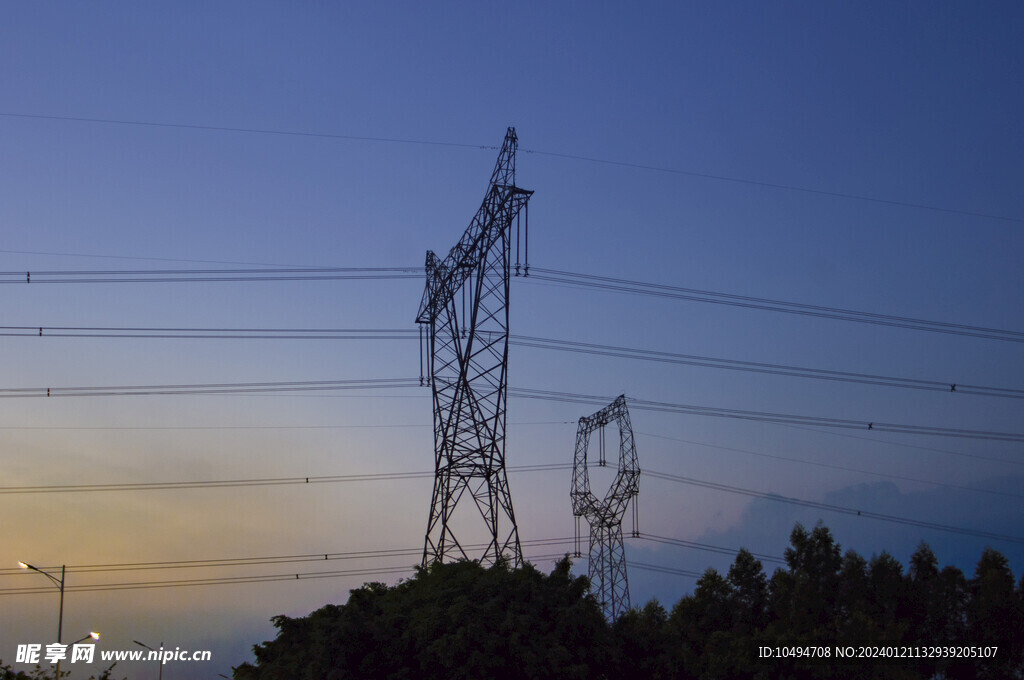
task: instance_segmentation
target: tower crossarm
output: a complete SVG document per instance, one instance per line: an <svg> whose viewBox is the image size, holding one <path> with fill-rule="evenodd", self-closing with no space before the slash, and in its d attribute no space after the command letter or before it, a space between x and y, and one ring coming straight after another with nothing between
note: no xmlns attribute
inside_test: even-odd
<svg viewBox="0 0 1024 680"><path fill-rule="evenodd" d="M480 264L502 230L508 228L534 192L515 186L515 155L518 144L515 129L510 127L507 132L484 201L459 241L442 261L433 251L428 251L425 262L427 281L416 322L426 324L433 322L471 274Z"/></svg>
<svg viewBox="0 0 1024 680"><path fill-rule="evenodd" d="M609 405L591 415L579 418L571 495L575 515L585 517L592 523L610 525L620 521L630 500L637 495L640 471L625 396L621 395ZM618 469L616 476L604 499L600 501L591 490L587 462L587 452L591 434L613 423L617 423L620 435Z"/></svg>

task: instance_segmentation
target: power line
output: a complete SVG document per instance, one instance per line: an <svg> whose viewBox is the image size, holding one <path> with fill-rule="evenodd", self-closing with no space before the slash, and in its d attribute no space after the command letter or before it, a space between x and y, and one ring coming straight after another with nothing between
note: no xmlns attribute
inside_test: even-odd
<svg viewBox="0 0 1024 680"><path fill-rule="evenodd" d="M782 425L789 428L833 436L870 442L876 444L881 444L919 450L941 453L961 457L1014 465L1024 465L1024 461L1006 459L978 454L967 453L932 447L923 446L883 439L875 439L852 434L821 430L814 427L804 427L793 425Z"/></svg>
<svg viewBox="0 0 1024 680"><path fill-rule="evenodd" d="M96 584L68 585L64 590L78 592L109 592L114 591L182 587L262 583L359 576L372 576L410 573L413 568L408 566L394 566L369 569L343 570L278 574L155 581L143 581L112 584ZM631 561L627 561L628 566L646 570L696 578L700 578L702 574L687 570ZM53 589L45 586L0 589L0 596L36 594L49 594ZM525 555L525 560L538 561L561 558L564 553L548 553Z"/></svg>
<svg viewBox="0 0 1024 680"><path fill-rule="evenodd" d="M0 116L16 118L125 125L132 126L242 133L328 139L439 146L488 150L498 150L497 146L413 139L311 132L291 131L270 129L174 123L165 123L135 120L61 116L7 112L0 112Z"/></svg>
<svg viewBox="0 0 1024 680"><path fill-rule="evenodd" d="M831 504L790 497L676 475L649 470L645 470L643 474L653 478L751 497L807 507L888 522L970 536L1024 544L1024 537L1014 536L897 516Z"/></svg>
<svg viewBox="0 0 1024 680"><path fill-rule="evenodd" d="M646 563L627 560L626 563L629 568L681 576L699 579L704 575L696 571L668 567Z"/></svg>
<svg viewBox="0 0 1024 680"><path fill-rule="evenodd" d="M954 428L933 427L837 418L775 413L653 401L629 398L631 408L656 412L747 420L780 424L809 425L835 428L869 430L884 432L1016 442L1024 442L1024 434ZM533 399L592 405L598 405L608 402L608 397L535 389L515 388L510 390L510 395L519 398Z"/></svg>
<svg viewBox="0 0 1024 680"><path fill-rule="evenodd" d="M683 547L729 555L736 555L739 551L735 549L687 540L641 533L637 537L641 539L662 544ZM779 556L756 553L750 553L759 560L782 564L786 564L785 560Z"/></svg>
<svg viewBox="0 0 1024 680"><path fill-rule="evenodd" d="M414 556L420 552L416 549L383 549L385 550L267 556L220 559L78 565L67 566L69 573L103 573L146 570L250 566L328 561L352 559L376 559ZM274 582L352 576L366 576L409 572L413 567L403 565L358 569L200 578L137 581L117 583L70 584L65 590L83 592L99 592L156 588ZM701 573L660 565L629 561L629 566L653 571L700 578ZM522 545L535 548L574 544L572 537L525 540ZM43 594L51 592L51 588L42 586L0 588L0 595ZM560 558L571 553L567 552L531 554L526 558L535 561ZM689 545L693 542L661 537L644 537L650 540L676 545ZM16 569L0 569L0 576L23 575L25 571ZM719 551L734 554L738 551L712 546L707 546ZM692 544L700 547L706 544Z"/></svg>
<svg viewBox="0 0 1024 680"><path fill-rule="evenodd" d="M66 252L0 249L0 253L11 254L20 254L65 257L146 261L177 262L200 264L212 264L273 267L300 267L304 265L259 262L214 260L159 257L149 257L101 254L73 253Z"/></svg>
<svg viewBox="0 0 1024 680"><path fill-rule="evenodd" d="M93 338L230 339L345 340L418 340L418 331L414 329L388 328L371 329L346 328L274 328L158 327L102 327L80 326L0 326L0 337Z"/></svg>
<svg viewBox="0 0 1024 680"><path fill-rule="evenodd" d="M579 353L620 358L776 375L880 386L1019 399L1024 399L1024 390L963 384L954 382L907 378L852 372L813 368L675 353L528 336L512 336L510 344L541 349Z"/></svg>
<svg viewBox="0 0 1024 680"><path fill-rule="evenodd" d="M338 390L350 390L396 388L414 388L420 386L419 378L391 378L385 379L328 381L301 381L250 383L227 383L148 385L10 388L0 389L0 398L130 396L215 394L216 395ZM794 425L809 425L849 429L862 429L896 433L1015 442L1024 442L1024 434L957 428L950 428L753 411L634 399L629 402L639 409L658 412L738 419ZM601 405L608 400L604 397L563 392L520 388L510 388L509 395L518 398Z"/></svg>
<svg viewBox="0 0 1024 680"><path fill-rule="evenodd" d="M923 331L1020 343L1024 343L1024 332L945 322L932 321L903 316L881 314L847 309L681 287L536 267L532 267L529 279L631 294L708 303L783 313Z"/></svg>
<svg viewBox="0 0 1024 680"><path fill-rule="evenodd" d="M157 431L167 430L171 431L242 430L312 430L404 428L430 428L432 424L424 423L422 424L365 424L319 425L221 425L199 426L6 426L0 425L0 430L55 431ZM552 425L575 425L575 421L533 421L508 423L513 426Z"/></svg>
<svg viewBox="0 0 1024 680"><path fill-rule="evenodd" d="M581 155L535 149L522 149L523 153L601 165L612 166L754 186L871 203L974 217L1013 223L1024 223L1024 219L975 211L971 211L901 200L888 199L859 194L818 189L796 185L770 182L719 174L599 158ZM13 118L174 129L252 134L415 145L423 145L482 150L498 150L497 146L431 140L295 131L274 129L157 122L136 120L30 114L14 112L0 112L0 116Z"/></svg>
<svg viewBox="0 0 1024 680"><path fill-rule="evenodd" d="M175 395L219 394L242 394L288 392L352 390L399 388L410 388L420 386L419 378L387 378L385 379L298 381L233 383L141 385L102 386L5 388L0 389L0 398L16 398L39 397L47 398L70 397Z"/></svg>
<svg viewBox="0 0 1024 680"><path fill-rule="evenodd" d="M362 380L266 382L262 383L232 383L102 386L45 388L41 387L0 389L0 398L130 396L209 394L248 394L286 392L393 388L412 388L420 386L418 377ZM924 426L813 416L775 413L644 400L631 398L629 402L639 409L649 411L747 420L782 424L822 426L836 428L873 430L884 432L1015 442L1024 442L1024 434L956 428ZM607 397L522 388L510 388L509 393L512 397L595 405L601 405L608 401Z"/></svg>
<svg viewBox="0 0 1024 680"><path fill-rule="evenodd" d="M768 182L744 178L657 166L602 159L571 154L525 149L523 153L547 156L607 165L728 182L803 193L924 210L1017 223L1024 223L1024 219L993 214L962 210L906 201L886 199L859 194L816 189L794 185Z"/></svg>
<svg viewBox="0 0 1024 680"><path fill-rule="evenodd" d="M358 576L368 576L402 574L411 573L416 568L410 565L376 567L372 569L360 569L286 573L168 580L155 580L115 583L70 584L65 587L65 591L84 592L107 592L112 591L180 587L258 583ZM43 586L0 588L0 596L9 595L40 594L52 592L52 587ZM538 561L563 557L564 553L527 554L526 559Z"/></svg>
<svg viewBox="0 0 1024 680"><path fill-rule="evenodd" d="M145 283L299 281L373 280L392 279L423 279L423 267L342 268L338 267L304 267L300 268L203 269L127 270L6 271L0 273L0 284L40 284L44 283L73 284L102 283Z"/></svg>
<svg viewBox="0 0 1024 680"><path fill-rule="evenodd" d="M0 487L0 495L89 492L134 491L269 486L386 481L433 478L433 471L401 471L396 472L357 474L351 475L328 475L200 480L153 482L135 482L92 484L73 484L63 485L55 484ZM542 472L571 469L571 464L538 464L533 465L508 466L508 471L519 472Z"/></svg>
<svg viewBox="0 0 1024 680"><path fill-rule="evenodd" d="M322 475L260 478L237 478L213 480L185 480L179 481L57 485L32 485L0 487L0 495L121 491L132 491L272 486L309 484L366 482L429 478L433 474L427 470L406 472L374 473L355 475ZM825 463L804 460L658 435L637 432L642 435L721 449L799 464L816 466L904 481L908 481L957 490L1019 498L1020 494L972 487L846 467ZM530 472L563 470L572 468L567 464L542 464L538 465L508 466L509 472ZM542 423L511 423L511 425L558 424L575 424L570 421L546 421ZM408 425L350 426L358 427L430 427L426 425ZM342 428L349 426L311 426L315 428L325 427ZM155 429L151 428L113 428L118 429ZM88 429L111 429L107 428L83 428ZM49 430L54 428L31 428ZM211 429L202 427L194 429Z"/></svg>
<svg viewBox="0 0 1024 680"><path fill-rule="evenodd" d="M378 481L430 478L434 473L427 471L415 471L352 475L342 475L170 482L108 484L56 485L0 487L0 495L75 492L158 490L163 489L212 488ZM657 471L647 468L642 474L652 478L769 500L895 523L965 535L1022 543L1024 538L909 518L764 492ZM569 464L541 464L508 467L509 472L546 472L571 469ZM729 548L650 535L651 540L675 540L681 545L720 552L736 552ZM754 555L769 561L778 560L774 556Z"/></svg>
<svg viewBox="0 0 1024 680"><path fill-rule="evenodd" d="M1024 342L1024 332L853 310L835 307L756 297L557 270L533 267L529 279L618 292L708 303L907 329L1013 342ZM297 269L149 270L9 271L0 273L0 283L92 283L290 281L405 279L422 278L422 267L397 267L363 268L310 267Z"/></svg>
<svg viewBox="0 0 1024 680"><path fill-rule="evenodd" d="M953 381L911 378L723 358L531 336L510 335L510 344L529 348L727 370L878 386L1014 399L1024 399L1024 390L971 384ZM134 327L57 326L0 326L0 337L94 338L227 339L329 340L386 340L405 341L420 340L416 329L391 328L363 329L349 328Z"/></svg>
<svg viewBox="0 0 1024 680"><path fill-rule="evenodd" d="M112 591L194 586L202 586L301 580L353 576L366 576L388 574L408 573L413 569L408 566L396 566L392 567L379 567L374 569L340 570L333 571L259 575L154 581L127 582L114 584L72 584L65 587L66 592L108 592ZM0 589L0 595L14 595L47 593L51 592L52 588L44 587L25 587Z"/></svg>
<svg viewBox="0 0 1024 680"><path fill-rule="evenodd" d="M641 432L636 433L645 436L735 452L776 460L782 461L874 476L889 479L907 481L945 488L1017 498L1024 498L1022 494L972 487L885 473L842 466L832 464L806 460L730 447ZM991 459L1010 464L1024 465L1024 461L1015 461L1000 459ZM935 450L946 453L954 453L940 450Z"/></svg>
<svg viewBox="0 0 1024 680"><path fill-rule="evenodd" d="M326 381L299 381L252 383L225 383L150 385L8 388L0 389L0 398L130 396L209 394L256 394L261 393L392 388L412 388L420 386L419 378L389 378L381 379ZM837 428L873 430L883 432L1015 442L1024 442L1024 434L957 428L950 428L765 412L654 401L631 398L629 402L639 409L648 411L738 419L794 425L810 425ZM510 388L509 393L512 397L594 405L601 405L608 401L607 397L522 388Z"/></svg>
<svg viewBox="0 0 1024 680"><path fill-rule="evenodd" d="M391 549L313 553L225 558L184 560L66 565L67 572L72 574L87 573L104 573L111 572L224 567L331 561L342 560L375 559L419 555L423 550L412 548L393 548ZM552 546L573 543L573 537L534 539L523 542L529 547ZM19 568L0 569L0 576L27 575L28 573Z"/></svg>

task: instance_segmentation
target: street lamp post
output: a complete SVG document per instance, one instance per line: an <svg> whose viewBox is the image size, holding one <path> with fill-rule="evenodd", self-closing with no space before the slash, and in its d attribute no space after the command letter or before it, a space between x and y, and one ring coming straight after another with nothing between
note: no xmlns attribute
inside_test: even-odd
<svg viewBox="0 0 1024 680"><path fill-rule="evenodd" d="M158 680L162 680L162 671L163 661L158 653L157 659L159 671L158 676ZM155 652L158 651L147 645L137 640L132 640L136 644L141 646L151 651ZM161 642L160 647L162 650L163 646L163 642Z"/></svg>
<svg viewBox="0 0 1024 680"><path fill-rule="evenodd" d="M45 571L30 564L18 561L18 564L21 568L35 571L45 576L49 579L59 588L60 596L57 643L61 644L63 610L65 583L66 565L62 565L61 574L60 579ZM58 680L60 677L59 672L60 663L58 659L56 670Z"/></svg>
<svg viewBox="0 0 1024 680"><path fill-rule="evenodd" d="M60 594L60 603L58 625L58 631L57 642L61 643L63 606L64 598L64 586L66 565L62 565L61 576L59 579L45 571L27 563L18 561L18 564L21 568L35 571L42 574L48 578L59 588Z"/></svg>

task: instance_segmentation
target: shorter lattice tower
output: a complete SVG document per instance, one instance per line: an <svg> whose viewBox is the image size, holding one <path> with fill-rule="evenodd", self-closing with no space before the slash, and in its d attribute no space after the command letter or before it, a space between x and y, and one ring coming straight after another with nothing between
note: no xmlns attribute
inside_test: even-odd
<svg viewBox="0 0 1024 680"><path fill-rule="evenodd" d="M590 528L589 566L588 573L592 590L602 605L606 618L613 620L630 608L629 592L622 531L622 520L630 501L638 495L640 471L625 396L621 394L613 403L590 416L579 419L573 469L573 479L571 493L573 512L576 518L576 554L580 555L580 518L586 518ZM592 432L599 432L599 465L605 466L604 441L604 428L611 423L617 423L619 432L619 451L618 472L604 499L600 500L591 492L587 461L588 446ZM637 505L633 502L634 535L636 533Z"/></svg>

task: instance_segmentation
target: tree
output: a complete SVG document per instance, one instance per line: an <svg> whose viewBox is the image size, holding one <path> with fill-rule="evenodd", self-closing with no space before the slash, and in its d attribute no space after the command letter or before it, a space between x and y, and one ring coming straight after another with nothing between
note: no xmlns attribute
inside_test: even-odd
<svg viewBox="0 0 1024 680"><path fill-rule="evenodd" d="M761 630L766 622L768 599L768 582L761 563L747 549L741 549L729 571L727 579L731 587L734 613L734 629L738 634L749 636Z"/></svg>
<svg viewBox="0 0 1024 680"><path fill-rule="evenodd" d="M872 559L869 566L869 612L874 622L877 639L888 644L895 644L903 641L908 625L907 616L909 612L908 589L904 578L902 565L887 552L883 552Z"/></svg>
<svg viewBox="0 0 1024 680"><path fill-rule="evenodd" d="M588 595L588 579L570 575L570 561L565 557L547 577L529 565L515 570L501 563L487 569L474 562L438 563L419 569L413 578L392 587L372 583L353 591L346 605L328 605L303 618L275 617L271 619L279 631L276 639L254 647L256 662L235 668L236 680L343 680L347 678L387 679L556 678L598 678L608 671L610 631L594 598Z"/></svg>
<svg viewBox="0 0 1024 680"><path fill-rule="evenodd" d="M1006 558L993 549L985 550L970 581L955 566L942 567L927 544L919 544L906 568L886 551L866 560L851 549L843 554L827 528L794 526L785 564L768 579L760 562L747 550L740 550L726 576L711 568L703 573L692 593L681 598L669 613L655 601L621 615L611 627L605 621L585 579L571 577L567 558L547 577L530 566L515 570L500 564L487 570L474 563L436 564L394 587L371 583L353 591L346 605L328 605L302 618L274 617L277 639L255 646L256 662L236 668L237 680L310 680L446 678L630 678L686 680L863 679L894 680L1024 678L1024 578L1017 582ZM999 647L995 658L810 659L792 656L758 659L758 648L856 648L872 644L888 647ZM0 676L0 680L36 680L27 676Z"/></svg>
<svg viewBox="0 0 1024 680"><path fill-rule="evenodd" d="M38 665L28 673L21 671L16 672L8 665L4 665L0 660L0 680L51 680L53 677L53 671ZM101 672L99 676L91 675L89 680L113 680L112 672L117 663L113 663L110 667ZM62 670L59 677L64 678L70 676L70 671Z"/></svg>
<svg viewBox="0 0 1024 680"><path fill-rule="evenodd" d="M974 577L969 584L971 597L967 613L967 637L973 645L1000 647L994 659L982 659L976 665L978 678L1003 678L1018 677L1022 669L1022 655L1024 648L1021 639L1021 631L1024 626L1024 620L1015 589L1015 580L1006 557L992 548L986 548L978 562Z"/></svg>
<svg viewBox="0 0 1024 680"><path fill-rule="evenodd" d="M669 655L670 642L667 611L655 600L651 600L641 609L631 609L623 614L614 622L612 630L616 643L615 670L611 677L622 678L637 677L652 680L666 680L674 677L671 659Z"/></svg>
<svg viewBox="0 0 1024 680"><path fill-rule="evenodd" d="M839 578L839 590L837 594L837 641L843 645L868 640L873 623L869 612L870 580L867 561L853 550L848 550L844 555Z"/></svg>
<svg viewBox="0 0 1024 680"><path fill-rule="evenodd" d="M785 551L784 556L789 567L788 578L781 578L774 584L783 590L775 600L777 618L788 622L788 632L790 636L807 640L834 641L836 637L835 607L840 584L840 570L842 566L840 547L834 540L829 530L819 523L810 533L801 525L797 523L790 537L791 547Z"/></svg>
<svg viewBox="0 0 1024 680"><path fill-rule="evenodd" d="M731 662L732 589L729 583L715 569L708 569L698 581L693 594L682 598L673 609L669 619L675 645L674 664L679 673L687 673L686 677L706 678L727 677L725 673Z"/></svg>

